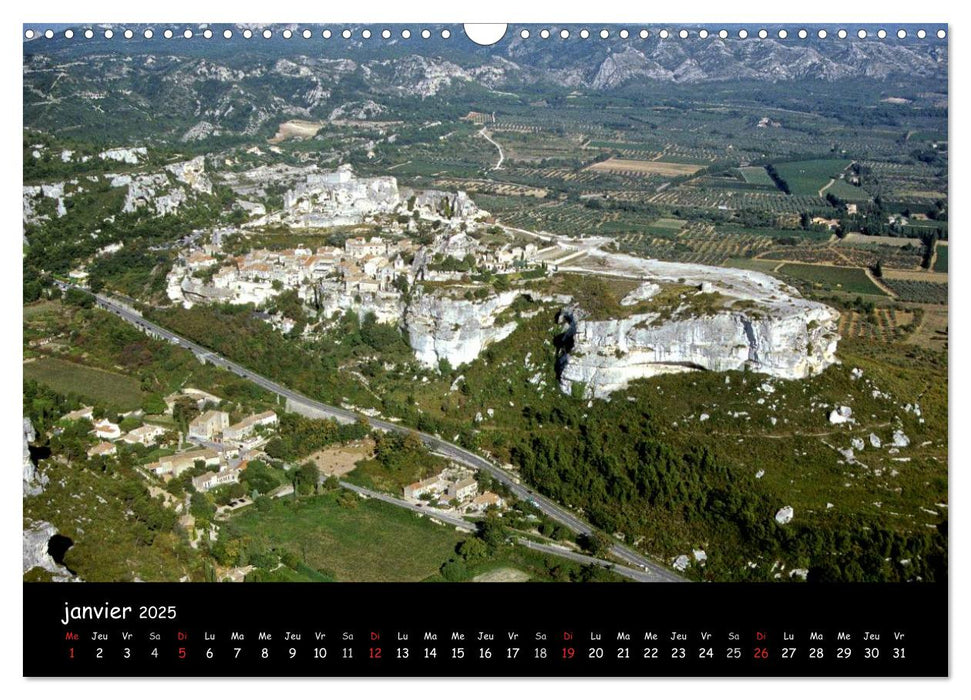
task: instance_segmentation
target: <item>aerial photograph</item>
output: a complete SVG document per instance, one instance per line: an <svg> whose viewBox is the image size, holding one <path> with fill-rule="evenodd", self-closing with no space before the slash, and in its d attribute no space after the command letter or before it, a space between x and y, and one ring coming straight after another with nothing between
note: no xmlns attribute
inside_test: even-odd
<svg viewBox="0 0 971 700"><path fill-rule="evenodd" d="M784 586L948 580L948 41L942 34L791 26L512 25L497 44L479 46L457 25L90 24L23 29L22 385L23 391L23 582L774 582Z"/></svg>

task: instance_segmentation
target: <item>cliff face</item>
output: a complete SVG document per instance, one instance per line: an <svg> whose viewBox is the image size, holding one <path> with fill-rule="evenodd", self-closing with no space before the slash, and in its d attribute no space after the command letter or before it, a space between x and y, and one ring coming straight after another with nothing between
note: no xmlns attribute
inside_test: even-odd
<svg viewBox="0 0 971 700"><path fill-rule="evenodd" d="M703 369L717 371L748 369L781 378L796 379L815 375L834 362L837 339L834 329L838 313L822 306L776 317L725 311L713 315L654 324L659 314L636 315L626 319L592 322L580 320L577 324L574 347L560 375L561 389L571 393L573 382L583 382L585 396L601 398L627 386L630 381L662 374Z"/></svg>
<svg viewBox="0 0 971 700"><path fill-rule="evenodd" d="M57 529L51 524L45 521L40 521L23 530L23 574L35 568L39 568L50 573L52 581L58 582L75 581L79 580L64 566L57 563L50 554L49 547L51 538L58 534Z"/></svg>
<svg viewBox="0 0 971 700"><path fill-rule="evenodd" d="M798 379L816 375L836 361L838 312L828 306L802 298L795 290L769 276L756 272L645 260L618 255L604 256L615 274L636 275L649 280L644 287L665 284L696 285L697 289L683 294L664 311L651 310L624 318L599 321L583 320L583 309L575 309L576 326L573 347L565 358L560 375L561 390L572 393L574 383L582 381L584 396L602 398L627 386L630 381L667 373L700 370L724 371L745 369L785 379ZM692 311L700 294L719 301L698 311ZM650 299L654 292L645 294L631 293L632 299Z"/></svg>
<svg viewBox="0 0 971 700"><path fill-rule="evenodd" d="M37 438L35 430L29 418L23 417L23 497L40 494L47 483L47 477L42 474L38 473L31 457L29 443L34 442Z"/></svg>
<svg viewBox="0 0 971 700"><path fill-rule="evenodd" d="M519 291L509 291L478 301L453 298L445 295L425 293L412 299L405 311L403 323L409 342L418 360L425 366L437 367L441 359L445 359L454 367L473 361L487 345L508 337L516 328L515 322L496 325L497 316L509 307L518 295Z"/></svg>

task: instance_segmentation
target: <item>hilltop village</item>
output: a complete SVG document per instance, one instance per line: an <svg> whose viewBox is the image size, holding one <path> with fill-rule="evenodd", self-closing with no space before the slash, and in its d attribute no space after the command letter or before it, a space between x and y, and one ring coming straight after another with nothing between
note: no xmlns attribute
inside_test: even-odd
<svg viewBox="0 0 971 700"><path fill-rule="evenodd" d="M209 303L252 304L263 319L284 333L292 332L298 323L273 301L292 293L310 320L297 330L304 335L327 330L329 321L348 310L403 329L418 361L428 367L457 367L474 360L486 347L507 337L517 326L510 309L522 295L565 312L576 344L559 377L566 393L579 383L587 396L602 398L637 378L675 371L748 368L779 377L796 378L815 375L835 360L837 312L825 305L803 299L793 289L762 273L679 263L663 263L610 252L607 238L539 234L496 224L488 213L477 208L465 193L400 191L393 177L358 178L347 165L331 173L290 173L282 210L264 214L239 228L193 233L167 278L167 298L186 307ZM582 306L570 292L549 282L555 275L600 275L632 281L635 288L620 301L616 318L601 318ZM346 231L341 244L276 249L256 247L248 241L268 226L284 224L298 229L340 225ZM792 353L792 347L809 348L808 352ZM708 336L698 343L699 332Z"/></svg>

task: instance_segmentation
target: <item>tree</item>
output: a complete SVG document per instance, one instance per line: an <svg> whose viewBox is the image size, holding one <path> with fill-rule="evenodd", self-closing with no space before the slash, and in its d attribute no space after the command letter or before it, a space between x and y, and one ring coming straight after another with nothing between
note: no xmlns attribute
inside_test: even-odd
<svg viewBox="0 0 971 700"><path fill-rule="evenodd" d="M319 483L319 473L315 464L311 462L306 462L299 467L299 477L302 493L308 494L312 491L317 494Z"/></svg>
<svg viewBox="0 0 971 700"><path fill-rule="evenodd" d="M173 404L173 418L180 429L184 433L188 432L188 424L201 413L195 401L187 397L181 397Z"/></svg>
<svg viewBox="0 0 971 700"><path fill-rule="evenodd" d="M248 491L255 491L259 494L265 494L277 487L279 483L272 469L260 460L251 460L248 464L246 469L243 473L242 479Z"/></svg>
<svg viewBox="0 0 971 700"><path fill-rule="evenodd" d="M590 534L582 534L578 536L577 541L578 545L590 552L595 557L602 558L608 554L611 548L613 543L610 537L599 531L595 531Z"/></svg>
<svg viewBox="0 0 971 700"><path fill-rule="evenodd" d="M439 569L442 576L446 581L453 582L463 581L468 579L469 573L464 563L457 560L449 560Z"/></svg>
<svg viewBox="0 0 971 700"><path fill-rule="evenodd" d="M93 295L85 291L74 288L69 288L64 295L64 300L67 304L87 309L93 307L95 299Z"/></svg>
<svg viewBox="0 0 971 700"><path fill-rule="evenodd" d="M167 410L167 406L162 396L154 393L146 396L142 402L142 410L147 414L154 415L158 415L163 413Z"/></svg>
<svg viewBox="0 0 971 700"><path fill-rule="evenodd" d="M485 558L488 554L488 548L484 541L478 538L470 538L461 542L457 548L457 552L465 561L473 561Z"/></svg>
<svg viewBox="0 0 971 700"><path fill-rule="evenodd" d="M489 513L484 520L480 521L478 528L478 536L488 547L492 551L504 544L506 537L505 529L499 517L494 513Z"/></svg>

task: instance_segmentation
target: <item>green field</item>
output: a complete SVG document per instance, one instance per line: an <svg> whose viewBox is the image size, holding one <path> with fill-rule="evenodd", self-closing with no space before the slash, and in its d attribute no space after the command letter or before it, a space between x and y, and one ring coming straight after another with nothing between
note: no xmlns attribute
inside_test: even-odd
<svg viewBox="0 0 971 700"><path fill-rule="evenodd" d="M676 234L684 227L685 221L680 219L661 218L651 224L644 229L645 233L656 235L671 235Z"/></svg>
<svg viewBox="0 0 971 700"><path fill-rule="evenodd" d="M233 527L261 547L292 549L308 566L322 572L331 572L338 581L419 581L435 575L464 536L449 526L440 526L403 509L375 500L356 500L356 508L338 504L336 495L328 494L320 497L301 500L295 506L281 499L273 501L268 510L260 512L253 507L231 520Z"/></svg>
<svg viewBox="0 0 971 700"><path fill-rule="evenodd" d="M919 280L887 279L886 283L894 292L901 301L910 302L938 304L948 304L948 284Z"/></svg>
<svg viewBox="0 0 971 700"><path fill-rule="evenodd" d="M779 261L748 258L731 258L725 261L725 266L741 269L752 270L769 274L774 274L774 269L779 265Z"/></svg>
<svg viewBox="0 0 971 700"><path fill-rule="evenodd" d="M775 183L766 171L764 167L757 166L738 167L738 171L747 184L764 185L772 188L776 187Z"/></svg>
<svg viewBox="0 0 971 700"><path fill-rule="evenodd" d="M933 271L947 273L948 271L948 246L938 243L936 249L936 258L933 267Z"/></svg>
<svg viewBox="0 0 971 700"><path fill-rule="evenodd" d="M750 235L789 239L795 239L801 242L810 241L827 241L833 236L830 231L803 230L799 229L785 229L762 227L745 227L730 225L718 225L715 230L720 234Z"/></svg>
<svg viewBox="0 0 971 700"><path fill-rule="evenodd" d="M859 294L884 295L883 291L870 280L863 269L857 268L791 263L786 263L780 270L780 274L798 279L821 287L826 290Z"/></svg>
<svg viewBox="0 0 971 700"><path fill-rule="evenodd" d="M855 186L842 179L837 179L825 192L825 194L831 194L843 200L851 202L858 202L869 201L871 198L871 194L861 187Z"/></svg>
<svg viewBox="0 0 971 700"><path fill-rule="evenodd" d="M132 410L140 406L142 399L139 383L131 377L54 358L45 357L23 364L24 379L33 379L63 394L73 393L93 402L101 402L113 406L122 411Z"/></svg>
<svg viewBox="0 0 971 700"><path fill-rule="evenodd" d="M813 160L778 163L774 164L776 171L782 180L786 182L792 195L818 196L819 190L825 186L831 178L835 178L850 165L851 161L844 159L817 159Z"/></svg>

